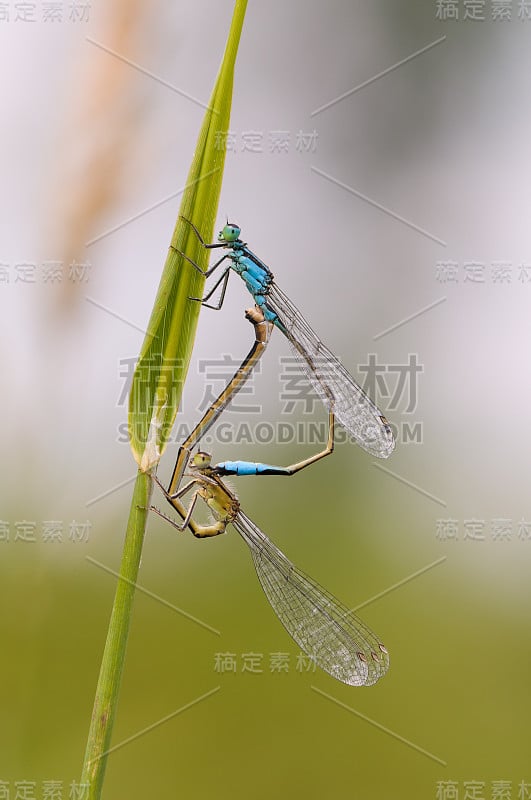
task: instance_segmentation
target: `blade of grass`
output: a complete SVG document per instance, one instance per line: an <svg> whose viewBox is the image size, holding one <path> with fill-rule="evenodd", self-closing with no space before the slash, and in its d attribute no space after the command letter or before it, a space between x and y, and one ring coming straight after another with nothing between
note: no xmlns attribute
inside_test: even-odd
<svg viewBox="0 0 531 800"><path fill-rule="evenodd" d="M203 296L204 278L178 251L183 252L205 271L208 264L209 253L199 243L190 226L178 217L146 335L135 372L130 396L129 425L131 446L135 459L143 471L149 470L160 460L175 420L190 359L201 304L189 298ZM225 54L201 129L181 204L180 214L197 225L206 241L212 241L222 180L225 155L224 139L229 127L233 80L233 69L247 1L237 0Z"/></svg>
<svg viewBox="0 0 531 800"><path fill-rule="evenodd" d="M176 416L191 355L200 305L188 298L202 296L204 278L176 250L170 249L167 257L145 340L143 344L131 391L129 417L131 448L139 467L130 511L118 581L97 687L80 784L86 787L85 800L100 800L108 753L116 711L137 579L152 489L152 474L166 445ZM229 128L234 66L246 8L247 0L236 0L232 21L224 56L199 136L179 214L194 221L208 240L212 238L221 188L225 154L224 137ZM209 254L201 247L187 225L178 218L172 237L172 247L185 253L205 270Z"/></svg>

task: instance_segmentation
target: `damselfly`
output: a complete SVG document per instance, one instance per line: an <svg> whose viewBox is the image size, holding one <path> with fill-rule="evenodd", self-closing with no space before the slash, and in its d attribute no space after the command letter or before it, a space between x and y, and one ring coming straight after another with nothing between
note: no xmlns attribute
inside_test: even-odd
<svg viewBox="0 0 531 800"><path fill-rule="evenodd" d="M308 379L323 402L358 444L372 455L383 458L389 457L394 448L395 442L391 428L386 418L340 362L320 340L289 298L279 288L269 267L256 256L240 238L241 228L236 224L227 222L219 234L217 243L206 244L194 223L181 217L194 231L201 245L207 249L224 248L229 250L205 272L183 252L178 251L196 269L208 277L228 258L230 262L214 285L203 298L193 298L202 302L205 306L219 310L222 306L231 269L240 275L258 307L262 310L266 321L273 323L287 338ZM211 305L207 302L221 284L220 299L216 305Z"/></svg>
<svg viewBox="0 0 531 800"><path fill-rule="evenodd" d="M224 533L231 522L250 549L258 577L267 598L278 618L298 645L318 666L340 681L353 686L371 685L384 675L389 665L389 657L386 649L379 639L358 617L312 579L299 570L286 557L242 510L237 497L221 480L219 466L211 466L211 458L207 453L198 452L189 461L189 474L192 480L174 494L170 494L159 484L167 499L184 521L181 525L152 505L151 509L182 531L188 526L196 537L207 537ZM215 519L211 525L201 525L193 520L192 516L198 497L205 501ZM182 505L181 498L194 489L188 510Z"/></svg>
<svg viewBox="0 0 531 800"><path fill-rule="evenodd" d="M329 433L327 445L322 451L304 460L285 467L241 461L223 462L211 467L210 455L200 452L191 458L191 450L205 434L249 376L267 346L271 324L265 323L261 310L257 308L247 311L246 316L254 325L255 341L249 353L225 389L215 401L181 447L168 490L155 479L170 504L184 520L182 526L152 505L154 511L182 531L188 526L195 536L202 537L222 534L231 522L249 547L261 585L278 618L303 651L319 666L339 680L352 685L371 685L387 671L389 663L387 651L376 635L348 609L328 592L294 566L286 557L242 511L238 499L221 480L222 475L292 475L332 452L334 441L334 415L329 413ZM211 525L200 525L191 517L198 498L202 498L213 513L214 521ZM192 481L176 491L187 464L191 472ZM188 510L182 505L181 498L195 488Z"/></svg>

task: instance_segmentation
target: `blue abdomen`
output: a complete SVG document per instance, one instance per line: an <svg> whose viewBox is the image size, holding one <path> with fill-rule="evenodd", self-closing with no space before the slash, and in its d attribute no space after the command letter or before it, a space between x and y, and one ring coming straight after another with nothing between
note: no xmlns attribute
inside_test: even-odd
<svg viewBox="0 0 531 800"><path fill-rule="evenodd" d="M222 475L232 475L241 476L267 474L282 474L284 468L275 467L264 463L256 462L234 461L227 461L216 464L215 469L216 473Z"/></svg>

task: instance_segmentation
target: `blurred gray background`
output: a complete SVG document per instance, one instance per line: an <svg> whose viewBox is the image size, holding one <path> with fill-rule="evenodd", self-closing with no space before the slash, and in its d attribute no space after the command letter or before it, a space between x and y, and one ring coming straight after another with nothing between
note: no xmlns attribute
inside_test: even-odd
<svg viewBox="0 0 531 800"><path fill-rule="evenodd" d="M390 673L371 689L351 689L322 673L297 670L297 650L266 603L246 550L234 531L213 541L197 541L151 519L139 582L155 596L137 595L114 742L124 744L110 756L104 796L295 797L439 798L531 796L528 737L530 644L528 620L531 511L527 488L531 271L528 77L531 64L531 9L526 2L402 2L258 3L250 1L238 56L230 139L218 222L229 216L331 349L362 379L364 364L379 366L377 399L397 430L399 442L390 461L376 465L360 449L339 443L334 456L292 479L240 479L236 489L249 516L301 567L361 615L389 647ZM4 79L0 265L3 489L0 516L2 630L0 777L13 793L25 781L39 798L53 780L67 798L71 782L78 779L116 578L109 571L118 569L135 468L123 430L126 420L125 377L141 346L203 114L219 66L233 8L228 0L188 4L114 0L107 4L2 4L0 58ZM238 442L216 434L206 443L217 459L236 457L288 463L317 448L306 437L308 421L324 421L325 413L304 394L286 410L286 343L276 334L252 389L225 418L232 428L304 424L292 442ZM251 299L234 275L222 313L203 310L179 424L193 425L207 393L218 393L229 370L219 359L241 359L253 338L242 312ZM175 445L166 452L159 474L170 475ZM271 668L274 653L287 654L286 671ZM235 671L220 669L220 654L229 654ZM169 603L216 630L217 634L164 604ZM261 672L246 670L252 652ZM423 369L412 381L409 363Z"/></svg>

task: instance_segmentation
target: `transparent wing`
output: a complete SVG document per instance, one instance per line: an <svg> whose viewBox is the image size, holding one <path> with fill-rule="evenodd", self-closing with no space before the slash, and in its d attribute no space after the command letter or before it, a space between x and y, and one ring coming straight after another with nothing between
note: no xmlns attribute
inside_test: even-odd
<svg viewBox="0 0 531 800"><path fill-rule="evenodd" d="M294 353L304 369L312 386L326 406L333 412L340 423L360 446L372 455L382 458L388 457L394 449L395 443L393 434L389 424L385 417L340 362L320 340L287 296L280 290L276 284L272 283L265 302L277 314Z"/></svg>
<svg viewBox="0 0 531 800"><path fill-rule="evenodd" d="M265 593L276 614L288 632L305 653L321 668L340 681L353 686L371 685L384 675L389 665L389 656L384 646L368 627L332 595L295 567L268 538L243 512L239 511L232 523L250 548L258 577Z"/></svg>

